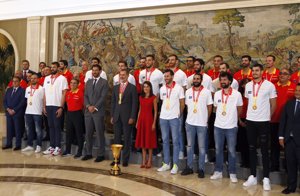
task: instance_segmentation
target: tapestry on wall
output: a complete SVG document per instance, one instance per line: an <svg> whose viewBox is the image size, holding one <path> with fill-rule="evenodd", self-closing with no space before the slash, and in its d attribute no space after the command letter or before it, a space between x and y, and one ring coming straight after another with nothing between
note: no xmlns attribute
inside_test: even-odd
<svg viewBox="0 0 300 196"><path fill-rule="evenodd" d="M120 60L126 60L131 68L134 67L140 58L148 54L155 54L159 66L163 67L169 54L177 54L183 62L185 57L191 55L202 58L207 62L207 69L211 64L211 60L214 55L219 54L223 56L225 61L229 63L233 69L239 68L239 63L241 55L250 54L254 60L264 64L265 55L274 54L277 58L276 62L278 67L292 65L295 59L299 54L300 46L300 4L285 5L223 10L199 12L136 17L112 19L104 19L69 22L63 22L59 24L58 59L67 59L71 66L80 65L82 60L88 60L96 56L100 58L103 68L111 78L117 69L117 62Z"/></svg>
<svg viewBox="0 0 300 196"><path fill-rule="evenodd" d="M0 112L2 112L4 111L3 104L3 99L6 88L9 81L14 72L15 64L15 56L14 49L11 42L10 41L6 36L0 33Z"/></svg>

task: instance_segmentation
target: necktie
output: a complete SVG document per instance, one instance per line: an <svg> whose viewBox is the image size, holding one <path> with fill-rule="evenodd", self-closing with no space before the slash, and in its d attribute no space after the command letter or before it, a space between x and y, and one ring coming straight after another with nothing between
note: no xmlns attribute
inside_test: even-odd
<svg viewBox="0 0 300 196"><path fill-rule="evenodd" d="M300 111L300 101L296 101L295 114L296 116Z"/></svg>
<svg viewBox="0 0 300 196"><path fill-rule="evenodd" d="M97 79L94 79L93 86L93 91L97 82Z"/></svg>
<svg viewBox="0 0 300 196"><path fill-rule="evenodd" d="M16 90L16 88L13 88L13 91L11 95L12 96L15 94Z"/></svg>
<svg viewBox="0 0 300 196"><path fill-rule="evenodd" d="M26 70L23 70L23 79L26 80Z"/></svg>

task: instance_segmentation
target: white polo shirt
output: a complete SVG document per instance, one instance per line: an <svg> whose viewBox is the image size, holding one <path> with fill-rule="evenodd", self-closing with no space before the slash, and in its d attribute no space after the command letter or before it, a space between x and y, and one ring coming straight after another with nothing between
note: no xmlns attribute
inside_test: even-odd
<svg viewBox="0 0 300 196"><path fill-rule="evenodd" d="M202 80L201 85L212 92L213 91L212 86L212 80L210 76L209 76L205 73L203 73L202 76L203 76ZM190 76L187 79L187 89L191 88L192 86L194 74Z"/></svg>
<svg viewBox="0 0 300 196"><path fill-rule="evenodd" d="M184 91L182 87L176 83L172 90L172 91L170 95L169 109L167 109L167 105L166 101L167 97L167 90L166 85L162 86L160 89L160 99L161 99L163 103L162 104L160 116L161 119L169 120L172 119L179 118L180 112L180 99L181 99L185 98ZM170 93L170 89L168 89L168 93Z"/></svg>
<svg viewBox="0 0 300 196"><path fill-rule="evenodd" d="M118 74L114 76L113 79L113 85L115 86L119 84L119 74ZM134 76L133 76L130 74L129 73L128 82L134 85L136 85L135 79Z"/></svg>
<svg viewBox="0 0 300 196"><path fill-rule="evenodd" d="M27 98L27 105L26 109L25 114L42 115L43 107L44 90L43 86L39 85L37 89L32 89L32 91L30 86L26 88L25 95L26 100Z"/></svg>
<svg viewBox="0 0 300 196"><path fill-rule="evenodd" d="M62 92L63 90L67 90L68 88L68 84L67 80L64 76L60 75L56 78L56 79L53 83L53 87L51 87L51 75L50 75L45 78L43 89L44 87L45 92L46 102L46 106L55 106L59 107L61 106Z"/></svg>
<svg viewBox="0 0 300 196"><path fill-rule="evenodd" d="M248 98L248 103L246 119L252 121L264 122L265 121L270 121L271 117L270 110L270 99L275 98L277 97L277 93L274 84L269 81L265 80L264 81L259 90L256 103L257 109L255 110L254 111L252 107L254 102L253 99L253 81L250 82L246 84L245 91L245 97ZM255 92L256 94L259 85L257 83L255 86Z"/></svg>
<svg viewBox="0 0 300 196"><path fill-rule="evenodd" d="M185 73L180 69L178 69L175 73L174 71L174 76L173 81L177 82L175 83L181 86L182 87L186 87L187 85L187 77ZM163 84L165 84L165 81L163 81Z"/></svg>
<svg viewBox="0 0 300 196"><path fill-rule="evenodd" d="M212 92L216 92L221 89L219 78L216 78L216 79L212 81ZM233 77L233 80L231 84L231 87L236 90L238 90L239 86L238 82Z"/></svg>
<svg viewBox="0 0 300 196"><path fill-rule="evenodd" d="M163 73L159 70L156 67L155 69L150 76L150 72L148 72L147 77L150 77L150 81L152 85L154 95L158 95L159 93L159 87L162 83L163 85L164 78ZM142 85L146 80L146 69L145 69L141 71L139 77L139 84Z"/></svg>
<svg viewBox="0 0 300 196"><path fill-rule="evenodd" d="M185 103L187 106L187 116L186 123L187 123L194 126L200 126L207 127L208 115L207 105L212 105L213 103L211 92L211 91L207 89L204 87L201 91L199 95L198 101L196 104L196 108L197 112L195 113L194 114L195 105L194 107L193 92L193 88L188 89L185 94ZM194 99L196 100L199 91L195 91L194 94Z"/></svg>
<svg viewBox="0 0 300 196"><path fill-rule="evenodd" d="M86 83L89 79L93 79L92 72L92 70L90 70L86 72L84 82ZM107 74L102 70L101 69L100 77L106 80L107 80Z"/></svg>
<svg viewBox="0 0 300 196"><path fill-rule="evenodd" d="M230 129L234 128L238 126L238 117L237 106L242 106L243 102L242 97L240 92L234 89L232 89L232 93L231 94L228 98L226 108L226 115L222 115L223 111L222 96L222 90L217 91L214 96L214 106L217 107L216 112L216 117L214 125L216 127L226 129ZM224 103L226 99L226 98L225 94L223 97Z"/></svg>

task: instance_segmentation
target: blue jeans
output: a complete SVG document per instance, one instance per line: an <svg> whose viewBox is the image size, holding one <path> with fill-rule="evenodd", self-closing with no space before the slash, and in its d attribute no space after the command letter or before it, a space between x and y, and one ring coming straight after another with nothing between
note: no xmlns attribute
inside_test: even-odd
<svg viewBox="0 0 300 196"><path fill-rule="evenodd" d="M193 168L193 163L194 147L196 135L197 135L199 152L199 161L198 159L199 166L199 170L203 170L204 172L205 164L206 144L207 127L190 125L191 124L186 123L186 127L187 143L187 164L189 168Z"/></svg>
<svg viewBox="0 0 300 196"><path fill-rule="evenodd" d="M28 138L27 143L28 146L33 146L34 133L36 133L36 135L37 145L41 146L42 144L42 135L43 137L42 130L42 115L25 114L25 119L27 134Z"/></svg>
<svg viewBox="0 0 300 196"><path fill-rule="evenodd" d="M184 146L185 148L184 142L183 127L183 116L182 114L179 118L179 150L182 152L184 152Z"/></svg>
<svg viewBox="0 0 300 196"><path fill-rule="evenodd" d="M160 124L162 136L163 143L163 147L164 163L169 164L170 162L170 130L171 130L173 146L173 164L178 164L179 156L179 125L180 123L178 118L177 118L169 120L161 119L160 120Z"/></svg>
<svg viewBox="0 0 300 196"><path fill-rule="evenodd" d="M62 112L62 116L58 117L56 115L56 111L60 108L56 106L46 106L47 115L48 119L49 128L50 136L50 147L54 148L57 147L61 148L61 141L62 123L62 117L64 114L64 112Z"/></svg>
<svg viewBox="0 0 300 196"><path fill-rule="evenodd" d="M236 145L237 131L237 127L230 129L224 129L216 127L214 127L215 146L216 150L216 162L215 171L222 172L223 170L223 152L225 137L227 141L228 155L228 160L229 166L228 170L230 174L236 174Z"/></svg>

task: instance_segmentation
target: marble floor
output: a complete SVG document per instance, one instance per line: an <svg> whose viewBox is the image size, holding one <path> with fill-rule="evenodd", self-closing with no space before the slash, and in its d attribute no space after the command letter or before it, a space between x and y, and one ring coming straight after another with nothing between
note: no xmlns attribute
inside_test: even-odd
<svg viewBox="0 0 300 196"><path fill-rule="evenodd" d="M285 187L277 185L272 185L272 191L268 192L262 191L262 184L246 189L243 188L241 179L237 184L230 183L228 177L221 180L211 181L208 175L203 179L198 179L196 174L187 176L175 175L170 175L169 172L157 173L156 168L146 169L140 169L138 165L130 165L126 168L121 167L123 174L117 177L109 175L110 161L104 161L100 163L96 163L92 160L86 161L76 160L72 157L60 157L46 156L32 152L28 153L15 152L11 150L0 151L0 196L37 196L41 195L50 196L62 196L109 195L141 195L145 196L149 195L181 195L179 196L190 195L229 196L244 196L248 195L255 196L274 196L281 195L280 191ZM290 195L300 195L299 189L297 193Z"/></svg>

